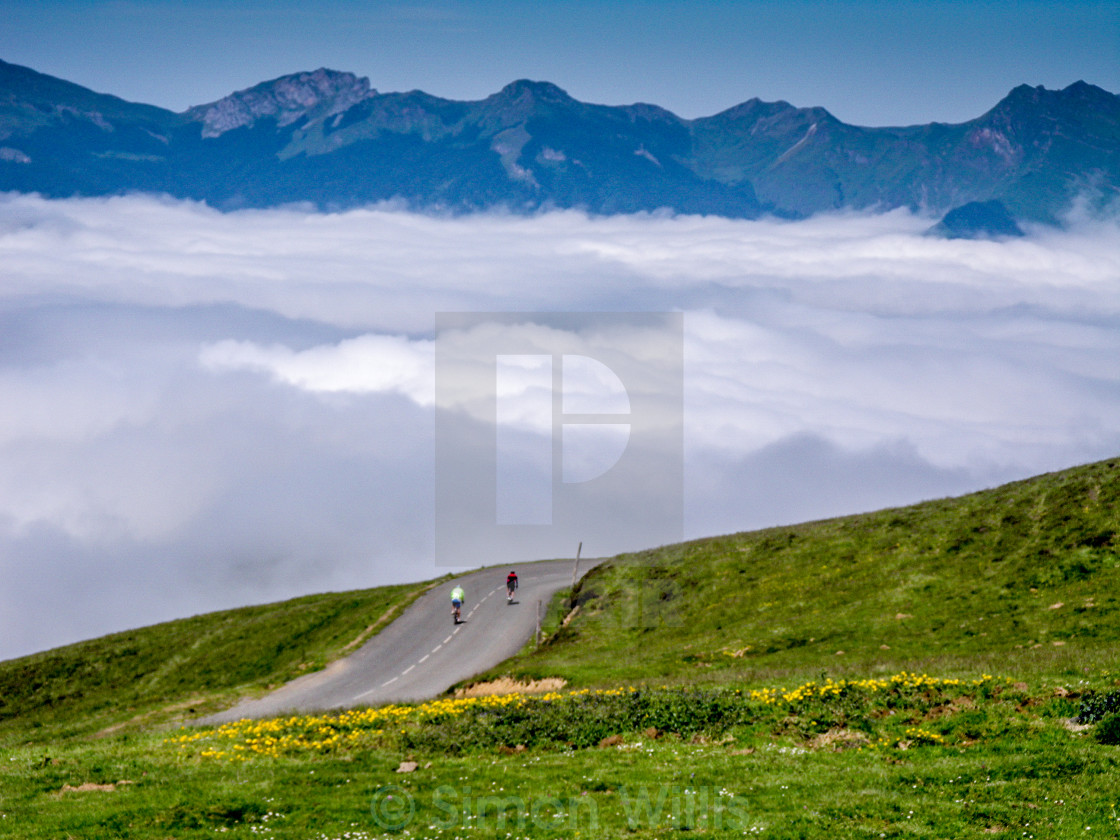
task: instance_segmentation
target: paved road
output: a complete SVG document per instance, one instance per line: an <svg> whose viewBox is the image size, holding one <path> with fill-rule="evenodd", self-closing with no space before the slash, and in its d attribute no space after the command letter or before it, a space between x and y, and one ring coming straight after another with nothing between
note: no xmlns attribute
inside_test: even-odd
<svg viewBox="0 0 1120 840"><path fill-rule="evenodd" d="M353 654L317 672L300 677L262 698L242 702L230 709L197 721L206 724L280 715L284 713L428 699L446 691L452 685L492 667L519 651L535 630L537 602L542 601L542 611L556 591L571 585L574 560L535 562L517 568L521 584L511 605L507 603L505 588L506 567L479 570L439 585L416 600L401 616ZM461 624L454 626L450 609L450 592L456 584L463 586L465 597ZM601 561L583 559L578 567L581 575Z"/></svg>

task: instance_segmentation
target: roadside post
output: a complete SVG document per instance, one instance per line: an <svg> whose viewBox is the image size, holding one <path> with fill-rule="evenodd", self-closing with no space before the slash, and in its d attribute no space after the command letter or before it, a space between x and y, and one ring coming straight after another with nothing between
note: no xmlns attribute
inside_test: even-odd
<svg viewBox="0 0 1120 840"><path fill-rule="evenodd" d="M573 609L575 605L575 589L578 578L579 561L582 549L582 540L578 544L576 557L574 563L571 588L569 598L569 610Z"/></svg>

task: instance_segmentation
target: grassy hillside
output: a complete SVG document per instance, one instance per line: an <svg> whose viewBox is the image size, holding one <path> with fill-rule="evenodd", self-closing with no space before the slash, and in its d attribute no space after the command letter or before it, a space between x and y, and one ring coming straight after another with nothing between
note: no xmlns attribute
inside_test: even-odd
<svg viewBox="0 0 1120 840"><path fill-rule="evenodd" d="M964 497L852 517L704 540L612 559L585 578L574 597L579 609L557 601L548 641L494 670L517 676L564 676L573 686L548 695L434 699L428 703L174 730L174 715L314 668L369 635L418 591L403 587L309 598L174 622L0 664L0 838L279 838L283 839L657 837L684 830L703 837L832 838L1095 837L1120 833L1120 647L1120 458Z"/></svg>
<svg viewBox="0 0 1120 840"><path fill-rule="evenodd" d="M576 684L664 681L711 684L805 678L826 671L833 675L891 673L904 669L974 673L993 671L1070 675L1115 663L1120 643L1120 459L1112 459L965 496L861 515L690 542L616 558L587 575L576 595L577 609L540 650L529 651L495 671L522 677L562 676Z"/></svg>
<svg viewBox="0 0 1120 840"><path fill-rule="evenodd" d="M427 585L413 584L347 592L320 594L269 604L211 613L119 633L0 663L0 744L94 732L131 721L156 722L195 711L213 711L228 704L232 697L277 685L322 666L357 646L390 622Z"/></svg>

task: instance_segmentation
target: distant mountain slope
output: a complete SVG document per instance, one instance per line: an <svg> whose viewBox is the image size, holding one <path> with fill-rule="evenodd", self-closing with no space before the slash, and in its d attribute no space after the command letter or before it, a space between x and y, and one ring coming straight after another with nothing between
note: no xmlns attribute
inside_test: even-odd
<svg viewBox="0 0 1120 840"><path fill-rule="evenodd" d="M1020 237L1025 235L1002 202L995 200L983 202L971 202L956 208L945 215L941 221L931 229L929 233L947 238L991 238Z"/></svg>
<svg viewBox="0 0 1120 840"><path fill-rule="evenodd" d="M785 103L769 104L755 100L694 123L694 166L699 173L728 182L740 178L751 181L762 201L800 214L845 207L923 207L941 213L967 203L999 199L1018 218L1053 221L1079 190L1099 191L1101 200L1115 200L1120 181L1120 97L1080 81L1060 92L1020 85L987 114L961 125L934 124L901 128L862 128L844 124L822 109L798 109Z"/></svg>
<svg viewBox="0 0 1120 840"><path fill-rule="evenodd" d="M550 83L519 80L481 101L457 102L421 93L378 93L365 78L326 69L284 76L180 114L103 95L23 67L0 62L0 189L64 196L150 191L206 201L224 209L310 201L321 208L342 208L385 199L402 199L417 207L469 210L503 207L519 212L555 207L610 213L660 209L746 218L768 213L796 217L839 208L914 208L939 215L971 202L1001 201L1015 219L1055 222L1078 194L1088 195L1098 207L1116 199L1120 185L1120 97L1081 81L1059 92L1020 85L985 115L964 124L867 129L842 123L825 110L751 100L714 116L688 121L653 105L609 106L581 103Z"/></svg>

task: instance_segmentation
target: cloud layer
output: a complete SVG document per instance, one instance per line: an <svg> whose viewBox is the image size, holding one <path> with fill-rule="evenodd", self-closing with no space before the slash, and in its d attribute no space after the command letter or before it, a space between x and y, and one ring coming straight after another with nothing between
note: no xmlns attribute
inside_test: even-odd
<svg viewBox="0 0 1120 840"><path fill-rule="evenodd" d="M530 218L497 215L439 218L379 207L333 215L293 209L220 214L200 205L141 198L56 201L9 195L0 201L0 658L177 615L316 591L422 578L433 574L433 329L435 312L681 311L685 313L685 531L689 537L850 512L960 492L1112 455L1120 446L1120 225L1084 220L1008 242L945 241L922 236L931 221L905 213L821 217L797 223L651 215L599 218L564 211ZM639 535L597 536L590 555L641 547ZM463 557L465 565L527 558Z"/></svg>

